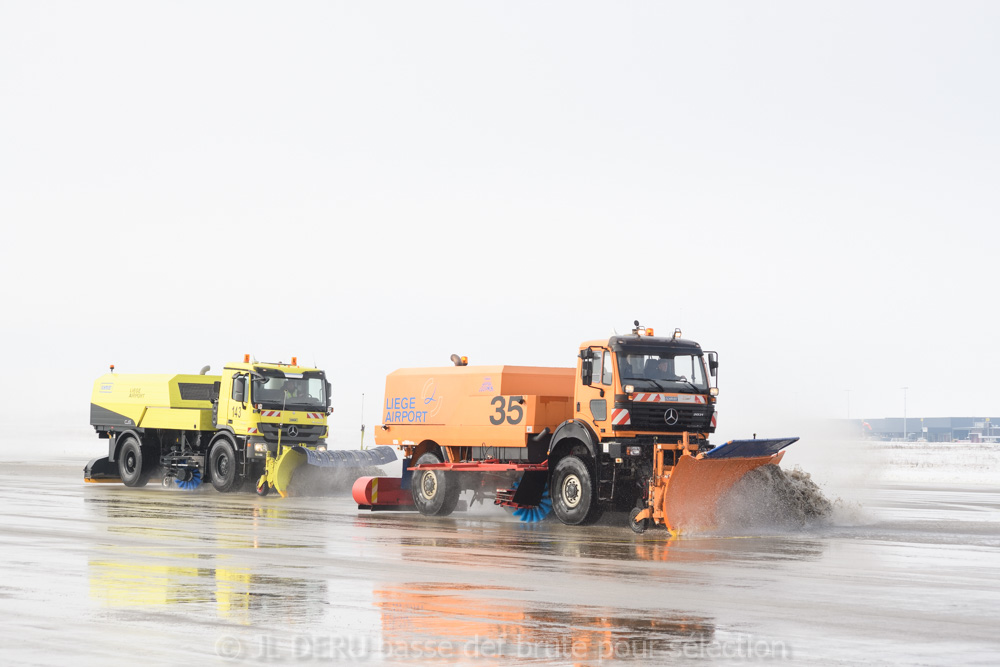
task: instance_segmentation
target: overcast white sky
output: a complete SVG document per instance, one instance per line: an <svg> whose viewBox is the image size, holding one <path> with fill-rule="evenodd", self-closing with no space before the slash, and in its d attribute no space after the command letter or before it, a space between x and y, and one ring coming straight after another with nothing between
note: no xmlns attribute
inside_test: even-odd
<svg viewBox="0 0 1000 667"><path fill-rule="evenodd" d="M23 420L87 425L91 382L113 362L121 372L193 372L253 353L258 359L313 362L327 369L335 388L335 435L353 444L362 417L376 425L387 371L403 366L446 364L453 351L485 364L573 365L577 343L628 329L635 318L665 334L676 326L720 355L720 438L741 437L802 417L847 417L861 417L902 416L905 385L908 416L1000 415L1000 354L995 343L1000 165L1000 4L990 2L682 3L15 2L0 0L0 325L6 369L1 398Z"/></svg>

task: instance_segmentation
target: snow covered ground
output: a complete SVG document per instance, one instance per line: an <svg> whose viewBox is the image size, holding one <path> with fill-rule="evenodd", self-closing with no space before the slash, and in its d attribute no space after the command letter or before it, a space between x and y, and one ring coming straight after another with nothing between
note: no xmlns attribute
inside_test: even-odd
<svg viewBox="0 0 1000 667"><path fill-rule="evenodd" d="M1000 443L935 443L897 442L873 442L864 444L871 449L881 462L879 480L890 483L983 485L1000 483Z"/></svg>

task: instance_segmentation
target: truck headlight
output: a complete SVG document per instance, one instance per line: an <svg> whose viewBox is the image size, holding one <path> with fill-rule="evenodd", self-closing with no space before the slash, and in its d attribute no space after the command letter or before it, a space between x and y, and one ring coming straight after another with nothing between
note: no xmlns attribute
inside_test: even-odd
<svg viewBox="0 0 1000 667"><path fill-rule="evenodd" d="M631 456L636 456L641 454L642 450L641 446L627 446L627 454Z"/></svg>
<svg viewBox="0 0 1000 667"><path fill-rule="evenodd" d="M254 453L267 453L267 447L266 443L254 443Z"/></svg>
<svg viewBox="0 0 1000 667"><path fill-rule="evenodd" d="M325 445L317 445L315 448L316 451L327 451L327 446Z"/></svg>

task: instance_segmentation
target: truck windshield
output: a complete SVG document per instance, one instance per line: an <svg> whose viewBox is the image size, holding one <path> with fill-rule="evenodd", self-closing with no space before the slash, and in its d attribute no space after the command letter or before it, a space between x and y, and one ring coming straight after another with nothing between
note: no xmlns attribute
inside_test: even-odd
<svg viewBox="0 0 1000 667"><path fill-rule="evenodd" d="M291 409L296 408L321 409L325 410L326 403L325 388L325 377L319 372L299 374L274 374L268 373L256 376L251 401L255 404L271 409Z"/></svg>
<svg viewBox="0 0 1000 667"><path fill-rule="evenodd" d="M708 388L702 354L677 354L667 350L645 350L639 353L623 352L618 353L619 371L622 385L632 384L638 389L648 390L653 389L675 391L679 393L706 392Z"/></svg>

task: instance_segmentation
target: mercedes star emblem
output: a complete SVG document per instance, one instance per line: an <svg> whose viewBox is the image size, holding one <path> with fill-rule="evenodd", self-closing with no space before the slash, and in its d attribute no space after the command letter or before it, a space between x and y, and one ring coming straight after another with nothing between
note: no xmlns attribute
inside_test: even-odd
<svg viewBox="0 0 1000 667"><path fill-rule="evenodd" d="M669 425L673 425L677 423L679 419L679 415L678 411L674 408L670 408L665 411L664 416L665 422Z"/></svg>
<svg viewBox="0 0 1000 667"><path fill-rule="evenodd" d="M293 425L294 426L289 426L286 431L288 436L293 437L297 436L298 432L298 431L297 427Z"/></svg>

